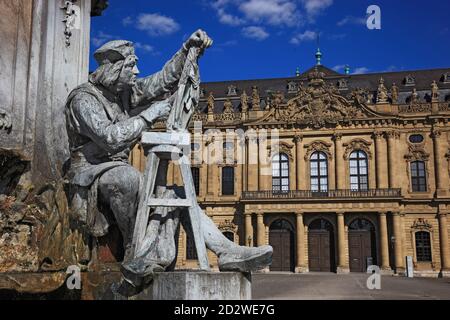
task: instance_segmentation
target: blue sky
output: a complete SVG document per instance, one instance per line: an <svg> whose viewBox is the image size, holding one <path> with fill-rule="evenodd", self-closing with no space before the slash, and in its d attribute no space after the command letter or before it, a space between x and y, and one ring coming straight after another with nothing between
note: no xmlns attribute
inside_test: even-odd
<svg viewBox="0 0 450 320"><path fill-rule="evenodd" d="M297 66L302 72L316 64L314 54L317 47L317 34L320 34L320 47L324 55L321 63L342 73L344 64L350 65L352 73L378 72L450 67L450 0L370 0L216 0L212 1L200 0L183 1L179 0L109 0L110 6L101 17L93 17L91 32L91 53L104 42L115 39L127 39L136 43L141 76L157 72L164 64L181 46L184 40L198 28L204 29L214 39L214 45L205 53L200 62L202 82L214 81L284 77L294 76ZM369 30L366 25L366 11L369 5L378 5L381 10L381 30ZM91 58L91 70L95 69L96 62Z"/></svg>

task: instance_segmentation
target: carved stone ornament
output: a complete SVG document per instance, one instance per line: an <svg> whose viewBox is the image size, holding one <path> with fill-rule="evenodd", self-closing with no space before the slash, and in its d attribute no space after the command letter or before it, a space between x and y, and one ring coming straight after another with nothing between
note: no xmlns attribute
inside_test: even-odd
<svg viewBox="0 0 450 320"><path fill-rule="evenodd" d="M214 113L215 98L214 97L212 92L210 92L210 93L207 100L207 106L208 114L210 114Z"/></svg>
<svg viewBox="0 0 450 320"><path fill-rule="evenodd" d="M0 129L10 131L12 127L12 122L11 117L8 112L0 108Z"/></svg>
<svg viewBox="0 0 450 320"><path fill-rule="evenodd" d="M305 156L305 161L308 161L313 153L316 152L322 152L326 154L329 160L333 159L332 153L330 151L331 146L332 148L332 144L321 141L315 141L311 143L304 146L307 150Z"/></svg>
<svg viewBox="0 0 450 320"><path fill-rule="evenodd" d="M368 158L372 160L372 153L370 149L370 147L372 143L367 141L363 139L357 138L348 143L342 144L345 148L344 157L345 161L349 159L351 153L355 151L361 151L365 152Z"/></svg>
<svg viewBox="0 0 450 320"><path fill-rule="evenodd" d="M65 34L65 43L68 48L71 44L70 40L72 35L72 30L80 28L80 15L81 11L79 7L75 4L78 0L64 0L61 9L64 10L64 18L62 21L65 25L64 36Z"/></svg>
<svg viewBox="0 0 450 320"><path fill-rule="evenodd" d="M241 119L240 118L240 114L234 112L234 110L232 102L228 99L227 99L224 104L224 109L222 113L217 114L216 113L214 117L215 121L230 122Z"/></svg>
<svg viewBox="0 0 450 320"><path fill-rule="evenodd" d="M293 157L292 149L295 146L283 141L279 141L279 142L272 145L268 145L267 147L268 151L268 157L271 158L275 155L278 154L283 153L287 155L290 159L290 160L294 160L294 155Z"/></svg>
<svg viewBox="0 0 450 320"><path fill-rule="evenodd" d="M244 111L244 113L248 111L248 96L246 92L247 91L244 91L241 96L241 109L243 113Z"/></svg>
<svg viewBox="0 0 450 320"><path fill-rule="evenodd" d="M260 110L260 97L258 89L255 85L252 89L252 109L255 110Z"/></svg>
<svg viewBox="0 0 450 320"><path fill-rule="evenodd" d="M437 81L433 81L433 83L431 85L431 94L432 100L438 100L439 96L439 88L436 82Z"/></svg>
<svg viewBox="0 0 450 320"><path fill-rule="evenodd" d="M372 117L378 117L378 115L372 111L363 104L360 96L356 94L352 103L338 93L338 91L332 86L327 85L324 80L324 74L316 70L317 71L309 75L309 83L307 88L300 87L297 96L290 100L285 104L275 106L263 117L257 121L262 123L273 122L280 122L286 124L296 124L310 127L315 129L332 125L334 126L342 121L349 121L353 119Z"/></svg>
<svg viewBox="0 0 450 320"><path fill-rule="evenodd" d="M377 91L377 103L386 103L388 100L388 92L384 84L384 79L380 77L379 84Z"/></svg>
<svg viewBox="0 0 450 320"><path fill-rule="evenodd" d="M401 105L399 108L399 112L402 113L420 113L431 112L431 104L427 103L421 103L419 95L416 88L413 88L411 95L409 98L409 103L406 105Z"/></svg>
<svg viewBox="0 0 450 320"><path fill-rule="evenodd" d="M393 104L397 104L398 103L399 95L399 89L395 83L394 82L391 88L391 99Z"/></svg>
<svg viewBox="0 0 450 320"><path fill-rule="evenodd" d="M423 147L423 145L410 144L408 149L408 153L405 155L405 159L410 162L415 161L428 161L430 156L430 154L425 151Z"/></svg>
<svg viewBox="0 0 450 320"><path fill-rule="evenodd" d="M417 218L419 219L416 219L411 227L412 229L419 230L423 230L430 231L432 230L432 226L426 219L422 218Z"/></svg>
<svg viewBox="0 0 450 320"><path fill-rule="evenodd" d="M207 114L206 114L202 112L198 109L196 109L192 117L191 123L192 122L199 121L206 122L207 120Z"/></svg>
<svg viewBox="0 0 450 320"><path fill-rule="evenodd" d="M219 223L218 227L220 231L225 232L230 232L237 233L238 226L231 221L230 220L226 220L224 221Z"/></svg>

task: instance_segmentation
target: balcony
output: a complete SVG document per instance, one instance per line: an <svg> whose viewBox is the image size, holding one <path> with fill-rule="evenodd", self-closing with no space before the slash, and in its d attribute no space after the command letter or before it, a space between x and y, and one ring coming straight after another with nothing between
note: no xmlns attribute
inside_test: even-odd
<svg viewBox="0 0 450 320"><path fill-rule="evenodd" d="M279 199L298 200L309 200L332 199L373 199L380 198L384 199L401 198L401 189L372 189L357 191L359 190L346 190L342 189L340 190L319 191L305 190L273 191L274 190L256 191L244 191L242 194L241 200L245 201L248 200L275 200Z"/></svg>

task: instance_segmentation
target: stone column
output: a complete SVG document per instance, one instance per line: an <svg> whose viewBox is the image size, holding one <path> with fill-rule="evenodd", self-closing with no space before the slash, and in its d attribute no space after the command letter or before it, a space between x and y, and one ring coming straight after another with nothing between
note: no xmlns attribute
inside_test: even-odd
<svg viewBox="0 0 450 320"><path fill-rule="evenodd" d="M272 171L272 167L271 162L268 158L268 141L267 136L263 136L259 133L258 146L258 175L259 173L258 182L258 190L271 190L271 183L269 182L271 175Z"/></svg>
<svg viewBox="0 0 450 320"><path fill-rule="evenodd" d="M249 137L248 158L248 165L247 163L248 171L248 191L257 191L259 183L258 160L259 156L258 155L259 151L257 138L256 134Z"/></svg>
<svg viewBox="0 0 450 320"><path fill-rule="evenodd" d="M444 140L441 134L443 133L439 130L435 129L432 133L433 142L434 148L435 172L436 188L436 196L447 196L447 191L449 187L448 168L447 162L445 160L445 151L446 153L444 142L446 139L446 135Z"/></svg>
<svg viewBox="0 0 450 320"><path fill-rule="evenodd" d="M240 152L241 150L241 159L242 183L242 191L247 191L247 181L248 177L247 166L247 152L248 146L247 148L248 143L248 139L245 137L243 141L242 141L240 145L241 147Z"/></svg>
<svg viewBox="0 0 450 320"><path fill-rule="evenodd" d="M262 213L257 213L257 245L260 246L265 245L265 231L264 218L264 214Z"/></svg>
<svg viewBox="0 0 450 320"><path fill-rule="evenodd" d="M441 272L450 275L450 256L449 243L448 230L447 217L447 213L442 212L438 214L439 226L440 243L441 255Z"/></svg>
<svg viewBox="0 0 450 320"><path fill-rule="evenodd" d="M345 230L344 213L338 211L337 216L337 229L338 251L338 262L337 273L348 273L349 271L349 267L346 262L346 251Z"/></svg>
<svg viewBox="0 0 450 320"><path fill-rule="evenodd" d="M305 237L305 229L303 219L303 213L297 211L296 216L296 246L297 250L296 255L296 265L295 272L297 273L301 273L306 272L309 270L308 269L305 262L305 245L304 241Z"/></svg>
<svg viewBox="0 0 450 320"><path fill-rule="evenodd" d="M393 215L393 225L394 247L394 258L395 272L398 274L403 274L405 270L404 264L402 242L402 235L401 224L402 226L401 220L402 218L399 212L394 212Z"/></svg>
<svg viewBox="0 0 450 320"><path fill-rule="evenodd" d="M345 183L345 168L343 156L342 135L341 133L335 133L333 137L334 138L335 146L335 181L336 189L340 189L341 190L345 189L349 189L349 185L348 188Z"/></svg>
<svg viewBox="0 0 450 320"><path fill-rule="evenodd" d="M398 185L398 178L396 177L397 171L397 162L398 160L396 156L398 152L397 147L396 139L399 137L399 133L396 131L391 131L387 133L388 157L388 172L389 188L396 188Z"/></svg>
<svg viewBox="0 0 450 320"><path fill-rule="evenodd" d="M212 144L215 142L211 141L214 139L210 139L210 140L206 142L207 160L206 167L207 165L207 196L213 196L214 194L214 171L213 165L214 167L213 161L214 157L213 156L210 148L213 148Z"/></svg>
<svg viewBox="0 0 450 320"><path fill-rule="evenodd" d="M390 269L389 260L389 244L388 237L387 224L387 220L386 213L384 212L380 212L378 217L379 219L380 244L381 268L383 270L392 270Z"/></svg>
<svg viewBox="0 0 450 320"><path fill-rule="evenodd" d="M380 131L374 132L375 148L375 156L376 178L376 185L378 189L383 189L388 188L388 183L386 177L387 170L386 165L386 155L384 145L384 133Z"/></svg>
<svg viewBox="0 0 450 320"><path fill-rule="evenodd" d="M246 246L253 246L253 231L252 218L252 214L250 213L245 213L245 237L244 241Z"/></svg>
<svg viewBox="0 0 450 320"><path fill-rule="evenodd" d="M305 178L304 174L302 174L304 161L302 161L303 159L303 145L302 140L303 142L303 136L301 135L295 135L294 140L296 148L296 188L297 190L301 190L301 186L302 182Z"/></svg>

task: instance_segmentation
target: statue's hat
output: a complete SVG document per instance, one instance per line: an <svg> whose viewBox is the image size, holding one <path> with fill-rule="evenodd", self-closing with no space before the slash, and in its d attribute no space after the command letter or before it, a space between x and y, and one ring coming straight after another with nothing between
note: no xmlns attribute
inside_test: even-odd
<svg viewBox="0 0 450 320"><path fill-rule="evenodd" d="M132 42L124 40L116 40L108 42L95 51L94 56L95 59L98 63L100 65L107 63L114 63L118 61L123 60L130 55L134 55L135 53L134 47Z"/></svg>

